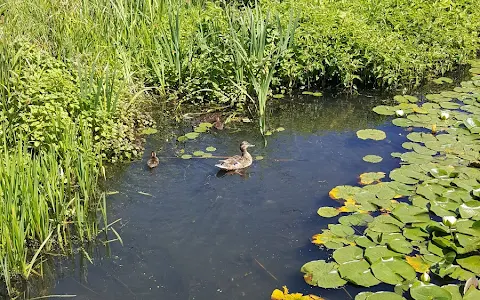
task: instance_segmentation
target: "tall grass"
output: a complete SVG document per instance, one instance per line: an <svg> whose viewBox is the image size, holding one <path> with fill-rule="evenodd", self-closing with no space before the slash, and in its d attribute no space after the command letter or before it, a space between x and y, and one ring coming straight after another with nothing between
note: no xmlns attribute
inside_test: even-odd
<svg viewBox="0 0 480 300"><path fill-rule="evenodd" d="M72 237L77 236L80 242L92 241L98 234L98 213L104 212L104 204L96 189L101 163L97 158L98 152L93 151L93 141L85 127L73 127L65 132L58 148L53 147L33 154L27 142L20 140L14 148L7 147L7 140L3 137L0 152L0 267L10 293L14 293L10 279L13 275L18 275L27 280L32 274L41 275L40 263L43 253L61 250L68 253L72 247Z"/></svg>

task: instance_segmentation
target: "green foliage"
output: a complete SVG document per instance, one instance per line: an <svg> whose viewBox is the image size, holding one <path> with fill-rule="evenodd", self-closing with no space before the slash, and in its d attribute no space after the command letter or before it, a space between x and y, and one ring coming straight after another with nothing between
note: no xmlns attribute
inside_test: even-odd
<svg viewBox="0 0 480 300"><path fill-rule="evenodd" d="M150 127L154 124L148 117L135 108L126 109L126 103L118 101L119 97L126 97L125 91L119 89L120 83L113 75L104 70L99 76L94 68L88 74L82 70L75 72L76 68L74 63L61 61L54 58L49 54L32 44L18 41L9 45L15 57L5 57L14 60L10 75L7 79L10 84L8 94L0 104L0 109L4 117L9 120L5 133L9 144L14 145L17 137L24 136L32 148L39 149L59 144L62 133L80 120L87 124L94 136L94 143L99 145L103 158L114 161L120 159L130 159L141 154L140 132L145 128Z"/></svg>
<svg viewBox="0 0 480 300"><path fill-rule="evenodd" d="M429 76L444 73L474 57L479 46L478 34L480 9L478 1L375 1L368 0L342 1L265 1L227 4L213 1L174 2L158 0L148 2L121 0L56 1L42 0L33 8L30 2L22 0L6 0L3 35L23 36L30 41L34 41L53 56L62 60L82 58L87 66L97 61L97 65L106 66L131 90L138 90L138 83L153 87L163 97L177 97L193 103L208 103L212 101L239 108L245 105L250 96L258 99L258 112L261 116L271 89L283 91L298 87L309 87L326 84L340 85L350 90L356 89L359 85L388 87L415 86Z"/></svg>

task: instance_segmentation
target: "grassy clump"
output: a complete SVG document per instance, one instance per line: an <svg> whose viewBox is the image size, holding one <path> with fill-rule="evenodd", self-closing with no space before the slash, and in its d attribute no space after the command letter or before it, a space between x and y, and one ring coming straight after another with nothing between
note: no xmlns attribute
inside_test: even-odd
<svg viewBox="0 0 480 300"><path fill-rule="evenodd" d="M17 282L11 282L12 278L28 279L32 274L42 275L42 268L40 263L43 254L55 251L71 252L73 238L81 243L93 240L99 232L97 223L98 213L102 213L106 223L104 202L98 193L96 187L101 168L101 162L98 158L99 152L94 150L93 139L87 128L73 126L66 129L61 136L57 147L44 148L32 153L32 149L23 139L12 147L8 147L4 129L1 133L3 137L0 152L1 163L0 172L0 262L1 274L6 283L9 294L14 295L18 292L15 288Z"/></svg>

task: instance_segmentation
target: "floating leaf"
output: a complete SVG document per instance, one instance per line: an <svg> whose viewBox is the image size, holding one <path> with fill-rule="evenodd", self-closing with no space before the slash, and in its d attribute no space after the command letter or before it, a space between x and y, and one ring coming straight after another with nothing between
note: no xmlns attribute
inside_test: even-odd
<svg viewBox="0 0 480 300"><path fill-rule="evenodd" d="M282 127L278 127L276 130L277 132L281 132L285 130L286 129Z"/></svg>
<svg viewBox="0 0 480 300"><path fill-rule="evenodd" d="M446 290L436 285L432 284L427 284L422 282L416 281L410 290L411 297L416 300L434 300L432 299L439 300L451 300L452 298L451 294Z"/></svg>
<svg viewBox="0 0 480 300"><path fill-rule="evenodd" d="M385 132L382 131L377 129L363 129L365 130L361 130L357 131L357 137L364 140L368 139L377 140L382 140L386 138L386 136Z"/></svg>
<svg viewBox="0 0 480 300"><path fill-rule="evenodd" d="M215 147L211 146L210 146L206 148L206 151L213 152L217 150Z"/></svg>
<svg viewBox="0 0 480 300"><path fill-rule="evenodd" d="M378 279L386 283L394 285L399 284L406 280L409 281L415 279L416 275L415 270L406 262L400 259L391 257L393 258L380 259L371 266L374 276Z"/></svg>
<svg viewBox="0 0 480 300"><path fill-rule="evenodd" d="M323 95L321 92L315 92L311 94L314 95L312 96L319 97Z"/></svg>
<svg viewBox="0 0 480 300"><path fill-rule="evenodd" d="M188 140L189 139L185 136L179 136L177 139L177 141L182 142L184 142Z"/></svg>
<svg viewBox="0 0 480 300"><path fill-rule="evenodd" d="M460 205L459 210L461 217L467 219L472 218L476 220L480 219L480 201L477 201L473 200L467 202Z"/></svg>
<svg viewBox="0 0 480 300"><path fill-rule="evenodd" d="M382 259L383 258L398 257L402 257L402 254L397 253L388 249L387 247L383 246L376 246L374 247L370 247L365 250L365 254L364 257L372 264Z"/></svg>
<svg viewBox="0 0 480 300"><path fill-rule="evenodd" d="M338 186L334 188L329 192L329 196L333 199L349 199L353 198L356 194L362 191L362 189L358 187L348 186L344 185L342 186Z"/></svg>
<svg viewBox="0 0 480 300"><path fill-rule="evenodd" d="M146 128L142 130L141 133L141 134L145 135L149 135L154 134L158 132L158 130L154 128Z"/></svg>
<svg viewBox="0 0 480 300"><path fill-rule="evenodd" d="M346 281L342 279L338 273L338 264L332 262L328 263L322 260L317 260L306 263L301 267L301 272L305 274L304 277L305 280L308 284L318 286L324 288L336 288L345 285Z"/></svg>
<svg viewBox="0 0 480 300"><path fill-rule="evenodd" d="M367 162L374 163L378 163L382 161L383 159L382 157L375 155L367 155L363 157L363 160Z"/></svg>
<svg viewBox="0 0 480 300"><path fill-rule="evenodd" d="M185 154L180 157L183 159L191 159L192 157L192 155L186 154Z"/></svg>
<svg viewBox="0 0 480 300"><path fill-rule="evenodd" d="M464 268L473 272L476 274L480 274L480 255L473 255L468 257L457 259L456 261L458 264Z"/></svg>
<svg viewBox="0 0 480 300"><path fill-rule="evenodd" d="M368 172L360 175L360 183L364 185L371 184L375 182L380 182L381 179L385 177L385 173L381 172Z"/></svg>
<svg viewBox="0 0 480 300"><path fill-rule="evenodd" d="M199 127L195 127L194 130L195 133L204 133L208 130L207 129L206 127L202 127L198 126Z"/></svg>
<svg viewBox="0 0 480 300"><path fill-rule="evenodd" d="M396 110L398 110L394 107L388 106L379 105L381 106L377 106L372 110L378 114L383 115L395 115Z"/></svg>
<svg viewBox="0 0 480 300"><path fill-rule="evenodd" d="M414 256L406 256L405 259L407 263L411 265L416 272L421 273L428 272L430 267L430 264L421 257L423 256L416 255Z"/></svg>
<svg viewBox="0 0 480 300"><path fill-rule="evenodd" d="M346 263L340 265L338 269L342 278L348 280L348 281L360 286L368 287L376 285L380 283L372 274L370 269L370 265L364 260L359 260L355 261L350 261Z"/></svg>
<svg viewBox="0 0 480 300"><path fill-rule="evenodd" d="M349 246L341 248L340 248L334 251L333 253L333 257L335 261L339 264L342 264L350 261L362 259L363 257L363 251L361 248L354 246Z"/></svg>
<svg viewBox="0 0 480 300"><path fill-rule="evenodd" d="M440 77L431 81L435 82L433 83L440 84L449 83L453 83L453 80L447 77Z"/></svg>
<svg viewBox="0 0 480 300"><path fill-rule="evenodd" d="M205 154L203 151L202 151L197 151L193 152L194 157L195 156L199 156L197 157L202 156Z"/></svg>
<svg viewBox="0 0 480 300"><path fill-rule="evenodd" d="M256 155L255 160L260 161L258 160L262 160L265 158L262 156L257 156Z"/></svg>
<svg viewBox="0 0 480 300"><path fill-rule="evenodd" d="M339 222L344 225L351 226L365 226L369 223L373 221L374 219L371 215L363 213L357 213L341 217L339 218Z"/></svg>
<svg viewBox="0 0 480 300"><path fill-rule="evenodd" d="M336 216L340 213L339 212L336 208L330 207L320 207L317 212L320 216L328 218Z"/></svg>
<svg viewBox="0 0 480 300"><path fill-rule="evenodd" d="M273 98L280 99L285 97L284 94L276 94L272 95Z"/></svg>
<svg viewBox="0 0 480 300"><path fill-rule="evenodd" d="M196 139L199 135L199 133L197 132L190 132L186 134L185 133L185 137L189 139Z"/></svg>
<svg viewBox="0 0 480 300"><path fill-rule="evenodd" d="M405 298L400 295L393 292L380 291L375 293L369 292L363 292L358 294L355 298L355 300L387 300L385 299L392 300L405 300Z"/></svg>

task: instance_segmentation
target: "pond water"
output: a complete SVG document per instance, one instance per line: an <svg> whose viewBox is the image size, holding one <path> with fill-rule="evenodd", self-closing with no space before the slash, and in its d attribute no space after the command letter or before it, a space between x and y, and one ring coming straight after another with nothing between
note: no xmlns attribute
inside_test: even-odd
<svg viewBox="0 0 480 300"><path fill-rule="evenodd" d="M315 211L321 206L336 205L328 196L328 192L337 185L356 184L360 173L372 171L388 172L400 162L390 156L391 152L402 151L401 144L407 132L388 123L388 119L371 112L374 106L380 104L383 98L378 96L359 96L351 99L330 97L283 99L272 105L269 124L274 128L281 126L286 130L267 137L268 143L266 148L253 123L201 135L195 140L180 144L161 132L148 138L143 160L124 165L112 171L106 184L107 190L118 192L107 197L109 222L120 219L114 226L123 239L124 246L117 242L111 243L108 250L99 245L92 254L93 265L78 257L58 263L54 282L46 294L78 295L75 299L193 299L201 300L230 299L269 299L273 289L286 285L292 292L313 293L328 299L350 299L344 289L328 290L310 287L304 282L300 268L306 262L317 259L327 259L332 251L320 250L310 242L310 237L325 228L328 222L337 223L337 218L325 219L318 216ZM173 157L182 146L190 153L211 146L218 148L213 154L219 156L237 154L239 143L244 140L256 145L251 152L255 156L262 155L264 159L253 163L244 178L237 175L217 176L216 159L195 159L185 160ZM365 128L378 128L387 132L387 139L381 142L360 140L356 136L356 130ZM145 163L151 150L155 150L160 158L160 166L152 171L148 170ZM380 155L385 159L379 164L366 163L361 158L368 154ZM191 125L176 129L178 136L191 130ZM349 286L346 290L353 296L361 290Z"/></svg>

